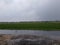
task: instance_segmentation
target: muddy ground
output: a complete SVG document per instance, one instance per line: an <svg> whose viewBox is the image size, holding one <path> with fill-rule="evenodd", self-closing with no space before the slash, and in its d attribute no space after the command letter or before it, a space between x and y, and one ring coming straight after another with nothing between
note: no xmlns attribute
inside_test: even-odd
<svg viewBox="0 0 60 45"><path fill-rule="evenodd" d="M0 45L60 45L60 41L59 40L51 39L50 37L42 36L29 35L17 35L5 34L0 34Z"/></svg>

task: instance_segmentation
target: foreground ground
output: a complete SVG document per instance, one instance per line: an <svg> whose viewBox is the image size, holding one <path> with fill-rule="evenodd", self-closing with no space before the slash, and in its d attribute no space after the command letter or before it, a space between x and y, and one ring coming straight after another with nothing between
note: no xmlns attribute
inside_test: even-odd
<svg viewBox="0 0 60 45"><path fill-rule="evenodd" d="M14 29L21 30L19 29L26 30L60 30L60 22L49 22L45 21L47 22L0 22L0 29Z"/></svg>
<svg viewBox="0 0 60 45"><path fill-rule="evenodd" d="M60 40L54 40L48 37L42 36L29 35L19 35L15 36L17 35L4 34L0 34L0 45L60 45Z"/></svg>

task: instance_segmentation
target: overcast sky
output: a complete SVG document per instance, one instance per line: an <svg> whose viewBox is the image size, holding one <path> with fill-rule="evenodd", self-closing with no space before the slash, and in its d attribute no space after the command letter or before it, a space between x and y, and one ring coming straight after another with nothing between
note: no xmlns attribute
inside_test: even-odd
<svg viewBox="0 0 60 45"><path fill-rule="evenodd" d="M60 20L60 0L0 0L0 22L3 21L3 22L6 21L38 21L39 20L40 21L45 20L43 21L48 20Z"/></svg>

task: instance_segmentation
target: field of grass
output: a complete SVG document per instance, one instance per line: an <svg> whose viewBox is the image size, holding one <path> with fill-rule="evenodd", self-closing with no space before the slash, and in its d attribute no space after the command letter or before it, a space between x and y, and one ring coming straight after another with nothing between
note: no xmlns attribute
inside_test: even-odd
<svg viewBox="0 0 60 45"><path fill-rule="evenodd" d="M12 22L9 23L5 22L7 23L1 22L0 25L0 29L14 29L21 30L19 29L26 30L60 30L60 22L14 22L16 23Z"/></svg>

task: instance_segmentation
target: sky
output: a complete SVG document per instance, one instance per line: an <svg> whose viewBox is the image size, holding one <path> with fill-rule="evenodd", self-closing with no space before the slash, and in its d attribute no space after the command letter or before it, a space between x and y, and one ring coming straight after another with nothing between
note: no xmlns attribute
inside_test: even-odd
<svg viewBox="0 0 60 45"><path fill-rule="evenodd" d="M59 20L60 22L60 0L0 0L0 22L14 22L19 21L17 22L22 21L54 21Z"/></svg>

